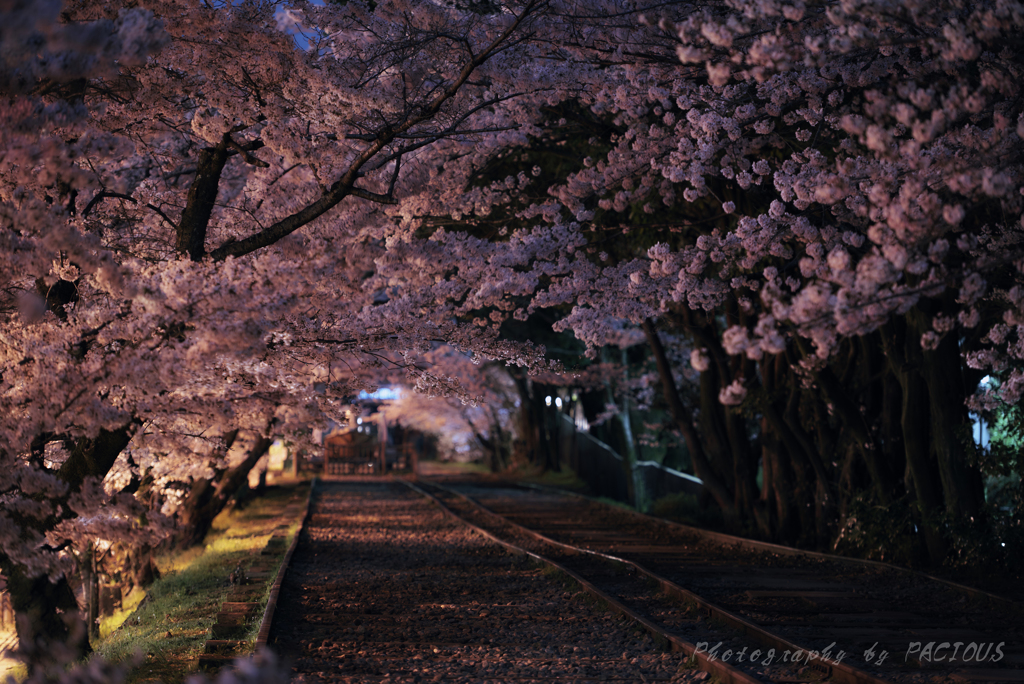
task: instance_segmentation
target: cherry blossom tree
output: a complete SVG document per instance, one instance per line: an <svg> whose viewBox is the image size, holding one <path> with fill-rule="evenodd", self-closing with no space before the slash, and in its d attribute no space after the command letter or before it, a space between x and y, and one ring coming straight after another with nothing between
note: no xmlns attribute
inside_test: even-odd
<svg viewBox="0 0 1024 684"><path fill-rule="evenodd" d="M447 406L445 425L439 431L436 426L428 427L426 420L413 418L421 412L438 415L437 401L431 401L430 393L420 391L407 394L400 403L399 421L412 425L423 431L437 433L443 438L445 432L453 431L469 433L486 455L486 462L494 473L503 470L512 464L512 446L517 438L514 416L519 401L515 383L501 362L482 363L447 346L442 346L425 355L423 361L429 364L429 374L435 377L443 375L445 382L452 389L444 399ZM441 386L435 382L432 387Z"/></svg>
<svg viewBox="0 0 1024 684"><path fill-rule="evenodd" d="M37 640L68 640L74 631L58 615L73 609L67 549L93 535L127 535L125 528L86 531L78 520L133 519L131 495L110 498L99 484L132 442L165 459L205 467L236 429L258 430L257 444L297 421L330 414L354 387L345 364L372 363L382 354L416 355L440 340L486 356L530 364L537 353L454 317L451 307L409 287L399 274L379 275L389 240L402 239L378 208L393 206L432 166L428 150L450 138L498 145L521 124L516 98L525 94L535 48L527 41L540 3L503 5L485 13L418 3L326 5L248 2L217 5L159 1L131 8L136 3L52 2L4 7L4 136L2 178L4 323L2 331L2 457L7 468L0 561L24 628L20 636L29 653Z"/></svg>
<svg viewBox="0 0 1024 684"><path fill-rule="evenodd" d="M619 213L633 207L657 217L656 207L684 203L681 239L661 239L644 256L601 271L610 282L584 290L566 324L587 335L594 310L605 311L643 326L661 370L667 397L699 472L727 514L760 514L769 531L797 508L781 500L795 479L815 502L819 519L799 522L804 534L828 535L827 522L860 491L884 506L904 497L916 510L933 563L946 556L942 516L965 520L981 513L982 497L965 398L976 408L1017 402L1020 365L1011 333L1020 317L1021 116L1014 76L1021 68L1013 37L1022 18L1014 3L895 5L868 2L836 7L754 3L715 6L686 16L649 17L688 68L623 70L622 80L599 91L591 108L609 113L624 131L603 163L578 172L552 194L580 217L592 208ZM686 331L694 342L691 366L702 373L699 420L677 401L655 327L655 318ZM740 413L723 407L745 404L761 425L757 443L746 439ZM1000 369L1005 382L979 399L971 399L982 373ZM766 484L758 494L754 478L759 457ZM838 447L844 458L831 464L825 459Z"/></svg>
<svg viewBox="0 0 1024 684"><path fill-rule="evenodd" d="M97 485L131 449L170 472L205 476L221 467L229 436L239 429L256 442L340 413L352 393L371 382L355 368L398 363L428 392L452 390L417 360L440 345L541 373L543 348L507 339L510 326L548 308L589 348L648 342L668 405L698 473L727 517L775 538L824 544L838 536L859 501L908 509L934 562L949 550L946 519L982 518L980 478L968 413L1018 403L1024 384L1021 206L1020 3L1000 0L972 4L859 1L837 5L761 0L690 3L518 1L482 6L406 1L316 3L67 0L2 7L0 250L0 458L9 473L0 518L0 564L27 626L22 641L71 638L58 615L74 603L67 580L72 546L107 533L149 540L157 531L132 523L138 499ZM86 529L83 520L105 520L110 529ZM975 393L985 373L998 381Z"/></svg>
<svg viewBox="0 0 1024 684"><path fill-rule="evenodd" d="M932 562L939 564L958 543L947 534L955 523L984 518L978 454L972 441L969 412L1019 403L1022 366L1018 339L1021 316L1021 105L1018 97L1020 5L1014 2L809 4L759 1L617 9L591 14L567 8L559 12L565 60L577 60L576 86L530 133L531 139L496 158L466 155L448 187L467 187L457 218L465 227L436 229L439 265L423 277L445 278L468 309L500 322L547 306L570 309L558 324L594 348L623 340L623 331L643 331L658 365L667 401L699 475L727 516L775 538L825 545L840 536L858 506L905 510ZM696 402L684 403L658 327L684 333L690 348L676 351L700 377ZM451 206L424 191L419 211L427 228L439 223L429 208ZM472 276L490 267L502 275L474 289ZM975 392L985 374L998 380Z"/></svg>

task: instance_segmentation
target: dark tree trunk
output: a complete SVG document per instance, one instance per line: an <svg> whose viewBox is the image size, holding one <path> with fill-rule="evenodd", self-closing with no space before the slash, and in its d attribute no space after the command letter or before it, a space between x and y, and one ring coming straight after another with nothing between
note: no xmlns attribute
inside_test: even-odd
<svg viewBox="0 0 1024 684"><path fill-rule="evenodd" d="M780 508L780 498L776 488L776 475L780 467L779 460L780 441L767 418L763 414L760 423L759 443L761 451L761 466L762 480L760 496L754 507L754 520L762 537L771 540L777 540L779 520L783 517L783 512ZM779 357L776 356L774 362L761 364L762 384L766 397L772 397L776 383L775 378L778 373Z"/></svg>
<svg viewBox="0 0 1024 684"><path fill-rule="evenodd" d="M228 150L229 135L225 134L224 139L216 147L203 149L199 153L196 177L189 189L185 208L181 216L177 231L175 247L178 252L189 256L192 261L200 261L205 254L205 244L208 225L216 202L221 175L229 155Z"/></svg>
<svg viewBox="0 0 1024 684"><path fill-rule="evenodd" d="M64 655L68 660L78 659L91 653L85 616L80 612L72 587L66 577L61 576L53 583L45 574L30 578L21 567L4 559L2 566L16 619L20 653L31 670L34 666L52 663L54 659Z"/></svg>
<svg viewBox="0 0 1024 684"><path fill-rule="evenodd" d="M704 449L703 444L692 421L690 411L683 405L663 346L652 321L648 319L643 322L643 328L656 363L663 388L664 396L675 424L682 434L690 454L696 475L703 481L705 486L721 509L726 519L736 519L736 513L733 492L713 468Z"/></svg>
<svg viewBox="0 0 1024 684"><path fill-rule="evenodd" d="M700 433L708 460L727 490L732 492L732 506L724 512L727 519L735 528L742 529L752 518L754 505L759 495L756 482L756 458L744 418L738 411L719 402L719 392L738 377L750 378L755 375L753 363L740 356L729 357L722 346L717 322L708 316L697 314L687 309L681 309L680 315L683 326L697 344L705 349L709 358L708 368L700 373ZM734 307L728 307L725 316L727 324L740 321Z"/></svg>
<svg viewBox="0 0 1024 684"><path fill-rule="evenodd" d="M147 587L160 577L160 573L153 559L152 549L147 543L138 547L129 550L127 562L130 578L134 586Z"/></svg>
<svg viewBox="0 0 1024 684"><path fill-rule="evenodd" d="M766 419L762 417L760 429L761 465L762 484L759 499L754 503L753 518L759 534L765 539L773 541L777 539L777 527L778 523L777 498L774 485L774 475L778 465L778 441L769 426Z"/></svg>
<svg viewBox="0 0 1024 684"><path fill-rule="evenodd" d="M505 433L501 426L499 415L494 407L490 405L489 409L491 416L491 425L492 457L491 468L492 472L499 472L504 470L508 465L506 452L507 448L507 441Z"/></svg>
<svg viewBox="0 0 1024 684"><path fill-rule="evenodd" d="M0 567L6 577L13 608L17 615L17 628L20 647L29 664L52 660L58 645L65 645L62 654L76 660L91 652L86 619L81 613L68 579L62 575L52 583L46 575L36 576L26 573L24 568L3 555L0 559ZM68 496L79 490L87 477L104 478L119 455L131 440L140 424L135 418L116 430L101 430L95 438L80 437L72 444L70 456L56 473L68 486ZM28 524L35 532L44 533L63 519L55 517L41 524Z"/></svg>
<svg viewBox="0 0 1024 684"><path fill-rule="evenodd" d="M763 410L764 424L770 428L773 436L779 445L775 454L777 461L775 471L790 474L782 481L774 484L777 488L776 495L784 504L788 524L784 538L788 543L798 542L820 544L830 515L826 508L832 506L833 497L831 483L815 447L800 423L798 415L800 392L796 379L789 374L781 380L789 387L779 387L777 393L787 392L785 407L781 410L772 402L766 402ZM812 501L816 503L813 507L806 505Z"/></svg>
<svg viewBox="0 0 1024 684"><path fill-rule="evenodd" d="M85 612L88 636L90 640L98 637L98 620L100 615L99 596L99 582L95 544L89 543L80 565L86 600Z"/></svg>
<svg viewBox="0 0 1024 684"><path fill-rule="evenodd" d="M763 470L762 493L765 508L758 523L771 525L765 532L766 538L785 543L794 544L800 539L802 526L799 507L796 503L804 488L801 481L794 472L791 460L785 456L785 452L776 430L766 417L763 422L762 447Z"/></svg>
<svg viewBox="0 0 1024 684"><path fill-rule="evenodd" d="M247 481L249 473L262 456L266 454L273 441L270 437L260 435L247 453L243 461L236 466L220 472L212 479L203 479L196 482L182 506L178 521L178 529L173 542L175 548L184 549L200 544L208 533L214 519L224 509L231 498Z"/></svg>
<svg viewBox="0 0 1024 684"><path fill-rule="evenodd" d="M532 382L526 374L511 373L520 398L520 408L518 417L520 438L519 445L519 456L531 464L547 470L559 470L559 461L557 447L557 434L552 435L551 421L543 399L545 386Z"/></svg>
<svg viewBox="0 0 1024 684"><path fill-rule="evenodd" d="M856 404L830 367L825 367L813 375L825 401L837 414L847 432L860 453L871 476L872 484L877 500L883 505L889 505L893 500L894 473L884 459L882 452L863 415Z"/></svg>
<svg viewBox="0 0 1024 684"><path fill-rule="evenodd" d="M880 409L881 448L883 455L893 466L895 473L904 473L904 480L902 486L903 492L909 492L913 489L906 480L907 467L906 456L906 450L903 438L902 415L903 410L902 401L903 396L900 381L887 363L883 367L881 411Z"/></svg>
<svg viewBox="0 0 1024 684"><path fill-rule="evenodd" d="M906 462L913 488L913 493L922 519L920 529L932 564L941 564L947 550L939 528L939 519L943 510L941 492L930 453L931 425L926 385L918 370L921 356L920 337L905 333L901 334L887 326L888 330L883 330L883 339L890 366L902 389L902 401L900 422Z"/></svg>
<svg viewBox="0 0 1024 684"><path fill-rule="evenodd" d="M540 449L540 440L539 427L534 419L535 412L534 401L530 388L529 378L524 374L512 372L511 375L515 383L520 400L520 404L517 419L519 426L519 438L516 444L517 458L521 461L531 464L536 463Z"/></svg>
<svg viewBox="0 0 1024 684"><path fill-rule="evenodd" d="M500 472L500 456L499 452L500 444L500 426L498 427L499 433L494 432L496 423L492 423L490 434L490 438L486 437L478 431L475 425L468 414L464 411L462 414L464 420L478 442L487 451L489 468L492 473Z"/></svg>
<svg viewBox="0 0 1024 684"><path fill-rule="evenodd" d="M983 486L980 472L970 464L975 461L974 442L970 437L972 428L963 397L967 396L962 371L962 361L956 333L945 335L935 350L920 350L920 373L927 387L928 405L930 410L931 446L937 463L946 511L958 519L966 519L979 515L984 503ZM923 333L930 329L930 317L915 308L907 314L908 340L920 340Z"/></svg>

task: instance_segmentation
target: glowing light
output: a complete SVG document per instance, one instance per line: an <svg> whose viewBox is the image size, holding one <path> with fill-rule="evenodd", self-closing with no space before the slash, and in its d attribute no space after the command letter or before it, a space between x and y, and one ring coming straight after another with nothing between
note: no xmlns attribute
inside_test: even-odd
<svg viewBox="0 0 1024 684"><path fill-rule="evenodd" d="M550 396L546 396L545 399L545 405L547 406L551 406L552 401L552 397Z"/></svg>

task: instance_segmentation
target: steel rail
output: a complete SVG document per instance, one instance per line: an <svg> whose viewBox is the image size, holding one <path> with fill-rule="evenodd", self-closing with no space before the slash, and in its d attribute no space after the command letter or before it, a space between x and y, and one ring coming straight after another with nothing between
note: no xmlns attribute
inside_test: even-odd
<svg viewBox="0 0 1024 684"><path fill-rule="evenodd" d="M716 677L724 684L762 684L761 681L722 661L711 657L691 643L665 631L647 619L637 614L613 597L599 589L586 579L562 565L541 555L504 540L460 516L435 496L408 480L398 480L439 507L445 514L488 539L500 545L516 555L525 555L572 579L590 595L616 612L635 622L651 635L657 643L671 651L684 653L694 659L696 667ZM456 496L462 496L432 482L430 486L436 486Z"/></svg>
<svg viewBox="0 0 1024 684"><path fill-rule="evenodd" d="M586 495L557 488L530 483L508 482L508 486L531 489L546 493L580 498L592 503L623 511L634 517L684 531L707 539L725 544L730 544L753 550L770 552L790 556L802 556L825 560L894 570L942 584L974 598L1009 604L1024 608L1016 600L955 582L905 567L884 562L807 550L711 531L639 512L624 506L619 507Z"/></svg>
<svg viewBox="0 0 1024 684"><path fill-rule="evenodd" d="M557 541L540 533L518 524L465 495L442 485L431 482L431 486L435 486L460 499L481 512L493 517L535 539L577 553L588 554L606 561L624 565L659 585L662 592L695 607L710 619L719 621L740 631L759 643L769 647L793 651L810 652L814 650L803 647L765 630L740 616L719 606L630 560L613 555ZM825 663L810 663L812 668L842 684L888 684L890 682L841 662Z"/></svg>

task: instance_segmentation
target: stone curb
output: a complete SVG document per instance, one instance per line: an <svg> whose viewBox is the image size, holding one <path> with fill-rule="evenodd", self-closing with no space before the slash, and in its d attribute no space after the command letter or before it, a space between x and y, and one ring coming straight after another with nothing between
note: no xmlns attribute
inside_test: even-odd
<svg viewBox="0 0 1024 684"><path fill-rule="evenodd" d="M243 625L254 616L259 603L248 600L264 593L265 580L269 578L269 568L264 569L268 560L260 558L279 554L284 545L285 538L280 532L291 526L290 521L288 525L279 525L244 578L254 582L237 587L229 598L222 604L217 623L212 628L211 638L206 641L198 664L201 669L216 669L230 663L238 657L237 649L243 642L231 637ZM310 485L300 523L292 541L282 558L277 574L274 578L260 625L255 645L257 651L266 647L273 615L276 608L280 588L292 556L306 524L317 479L314 478ZM242 587L249 587L248 592Z"/></svg>
<svg viewBox="0 0 1024 684"><path fill-rule="evenodd" d="M299 526L290 545L285 553L277 575L273 583L256 641L256 649L258 650L266 647L273 618L282 584L293 554L297 546L309 516L314 491L319 479L315 476L310 484L305 507Z"/></svg>

